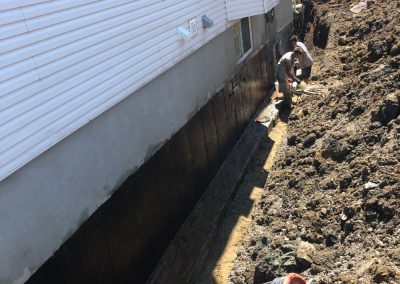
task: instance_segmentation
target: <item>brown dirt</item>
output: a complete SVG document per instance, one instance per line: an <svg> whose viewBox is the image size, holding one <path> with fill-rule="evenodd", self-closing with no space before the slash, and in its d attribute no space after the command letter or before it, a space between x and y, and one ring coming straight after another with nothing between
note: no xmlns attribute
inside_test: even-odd
<svg viewBox="0 0 400 284"><path fill-rule="evenodd" d="M262 283L290 272L297 272L314 279L316 283L400 283L400 67L400 0L378 0L368 9L355 16L348 10L353 1L315 1L313 18L305 42L310 46L319 46L312 49L317 73L312 78L311 85L323 87L315 88L316 95L304 95L289 117L288 132L274 166L270 171L264 192L256 205L256 209L252 216L252 223L238 252L234 267L229 277L228 283ZM329 36L326 40L320 31L329 31Z"/></svg>
<svg viewBox="0 0 400 284"><path fill-rule="evenodd" d="M242 183L238 189L234 199L228 208L226 214L217 229L217 233L209 254L206 258L205 263L198 278L196 283L200 284L205 283L213 283L217 284L227 283L230 272L235 262L237 251L240 246L251 223L251 216L254 212L256 202L264 191L264 186L266 178L266 174L272 167L274 158L280 146L282 136L286 131L286 123L279 121L268 135L262 142L250 164ZM264 117L262 111L258 117Z"/></svg>

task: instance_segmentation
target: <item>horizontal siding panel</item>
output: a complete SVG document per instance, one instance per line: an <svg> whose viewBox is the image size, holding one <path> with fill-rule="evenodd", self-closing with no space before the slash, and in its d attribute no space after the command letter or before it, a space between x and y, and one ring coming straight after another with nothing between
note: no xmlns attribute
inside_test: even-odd
<svg viewBox="0 0 400 284"><path fill-rule="evenodd" d="M261 14L265 13L264 12L264 0L253 0L249 1L243 0L226 0L226 2L227 16L229 20L233 20L251 16Z"/></svg>
<svg viewBox="0 0 400 284"><path fill-rule="evenodd" d="M4 81L1 85L1 92L4 93L8 93L14 90L20 88L18 87L28 85L40 79L35 69L31 71L26 73L11 80ZM0 123L1 125L1 120Z"/></svg>
<svg viewBox="0 0 400 284"><path fill-rule="evenodd" d="M124 43L117 42L116 46L112 49L107 46L101 50L106 50L92 58L87 58L88 54L83 53L83 57L87 59L69 68L65 69L55 75L40 81L41 88L37 89L28 88L17 93L23 93L23 96L18 96L10 95L0 99L0 103L1 107L7 109L0 114L0 125L21 115L30 108L43 104L48 100L61 93L64 89L74 85L79 84L83 81L89 79L80 74L81 79L72 76L95 65L96 69L91 69L89 74L95 76L109 67L103 67L100 63L106 59L112 58L113 63L117 64L134 55L144 57L149 55L142 55L141 52L145 51L147 47L155 45L161 40L165 46L159 49L166 50L165 47L176 43L176 50L180 46L175 37L175 30L173 34L167 35L162 38L156 38L149 42L145 42L141 45L135 46L136 40L143 42L145 38L136 37ZM36 93L41 90L53 86L57 86L41 93L37 96L30 97L32 94L28 91L32 90ZM2 133L0 133L0 138L9 134L7 130L3 129ZM21 125L21 120L19 119L13 122L17 125ZM126 51L130 53L123 57L116 55L120 55ZM74 58L66 58L67 62L71 61L75 63ZM24 101L14 107L11 106L24 99ZM31 114L25 113L25 115L34 118ZM78 58L82 53L75 54ZM93 48L99 48L101 45L97 45ZM13 129L9 125L6 129ZM38 71L40 75L41 71L39 67ZM48 64L43 67L48 67ZM25 120L25 123L30 122ZM57 84L62 82L62 84Z"/></svg>
<svg viewBox="0 0 400 284"><path fill-rule="evenodd" d="M279 3L279 0L253 0L249 1L243 0L226 0L227 16L229 20L233 20L256 15L267 13L269 11Z"/></svg>
<svg viewBox="0 0 400 284"><path fill-rule="evenodd" d="M7 52L19 48L27 46L33 47L36 43L41 42L47 39L52 38L59 39L60 36L65 41L70 41L79 39L79 36L84 36L83 30L89 32L86 36L100 31L105 29L112 28L120 24L115 18L122 20L129 21L136 18L144 17L154 12L154 8L162 8L162 3L157 4L159 7L148 5L147 1L136 1L135 3L131 3L124 6L114 8L88 16L54 25L47 28L38 30L22 36L3 41L0 46L0 52ZM68 33L71 35L75 35L75 39L67 36L67 32L78 30L78 33ZM39 53L47 51L50 47L41 46L43 49L38 51ZM123 17L116 18L121 15Z"/></svg>
<svg viewBox="0 0 400 284"><path fill-rule="evenodd" d="M139 1L86 1L54 1L22 7L30 32L3 40L0 44L0 75L4 74L6 79L0 78L0 180L8 175L100 114L116 104L227 29L232 23L227 23L225 4L225 0ZM179 42L176 27L180 25L188 26L187 20L195 16L198 24L198 34L185 43ZM201 16L206 13L215 23L211 29L201 30ZM12 24L25 22L20 18L15 18Z"/></svg>
<svg viewBox="0 0 400 284"><path fill-rule="evenodd" d="M21 10L22 9L15 9L13 10L5 11L0 14L2 15L0 18L0 30L2 29L1 25L4 25L12 23L19 21L23 21L24 20L24 16ZM1 7L1 3L0 5Z"/></svg>
<svg viewBox="0 0 400 284"><path fill-rule="evenodd" d="M0 5L0 11L3 11L18 8L24 7L29 5L40 4L38 3L48 2L52 0L1 0Z"/></svg>
<svg viewBox="0 0 400 284"><path fill-rule="evenodd" d="M157 37L158 33L160 35L166 31L165 25L162 25L163 18L158 14L150 19L151 24L146 29L128 30L125 39L121 40L119 36L114 36L107 34L101 35L96 33L96 39L92 38L88 38L80 42L75 42L72 47L69 45L59 49L56 49L60 52L54 52L51 54L57 53L60 57L71 52L75 52L69 57L65 57L62 61L58 61L53 64L50 63L58 58L45 55L39 57L35 57L35 61L37 64L37 69L42 79L46 76L64 69L73 64L82 61L82 58L86 58L98 54L95 51L87 50L79 52L74 51L77 49L81 49L88 45L94 45L91 50L98 50L98 40L112 39L111 44L117 45L121 44L128 37L134 41L132 45L136 45L135 41L144 44L149 44L144 41ZM191 11L193 7L189 6L179 11L178 16L183 16ZM144 19L142 18L137 21L127 24L127 28L141 25ZM46 87L46 80L54 84L59 83L53 78L42 80L42 86ZM175 20L171 19L170 23L174 27L180 24L180 20ZM34 94L28 90L24 91L24 96L27 97ZM209 0L206 8L212 5L212 0ZM2 102L0 105L7 105L7 103ZM124 30L122 28L118 27L118 31ZM42 64L47 64L45 67L41 68ZM13 99L23 99L14 96ZM8 94L4 90L3 95ZM152 19L156 20L155 22L151 22ZM106 50L110 47L107 47L102 50ZM108 42L104 44L110 44L110 42ZM11 92L8 88L7 92ZM173 41L176 41L175 36ZM114 57L114 54L109 55Z"/></svg>
<svg viewBox="0 0 400 284"><path fill-rule="evenodd" d="M21 8L25 17L25 19L28 19L45 15L61 11L63 11L76 7L95 2L100 2L100 0L70 0L66 1L52 1L41 4L31 6L23 7Z"/></svg>
<svg viewBox="0 0 400 284"><path fill-rule="evenodd" d="M29 148L40 142L45 135L60 131L63 127L64 123L75 116L76 109L83 109L83 114L86 113L85 104L90 101L89 108L98 100L103 96L108 96L111 87L116 87L110 77L116 75L116 79L124 80L133 74L132 80L136 79L149 70L154 71L156 67L153 63L160 59L149 57L136 66L134 60L128 60L109 69L104 70L103 74L98 74L95 79L90 81L86 84L80 85L66 93L62 98L57 97L56 101L52 102L54 105L47 108L45 116L42 116L33 123L19 129L14 133L19 137L26 137L29 139L21 139L16 145L14 140L10 135L0 141L0 149L5 150L5 155L0 154L0 167L9 162L13 157L12 153L6 150L15 145L15 150L20 151L24 148ZM81 94L86 92L86 96L78 96ZM149 50L149 52L154 52L154 50ZM89 122L89 117L86 122Z"/></svg>
<svg viewBox="0 0 400 284"><path fill-rule="evenodd" d="M106 61L102 54L76 65L74 65L50 77L45 81L41 81L41 88L50 87L43 84L52 84L50 88L44 92L40 92L37 96L33 96L22 101L22 103L8 108L0 114L0 125L7 121L12 121L11 125L7 124L6 127L1 127L0 139L9 134L18 126L21 126L23 117L27 118L25 124L35 119L50 109L54 108L54 103L52 100L53 106L46 105L47 102L61 94L65 91L73 87L93 78L97 81L97 77L100 73L108 71L109 75L113 75L109 68L115 66L122 66L130 62L134 65L140 63L144 58L158 57L158 48L157 44L158 38L149 43L150 48L146 45L141 45L131 48L123 46L117 46L117 49ZM36 108L34 114L27 111L36 106L40 106L41 111ZM66 98L65 95L58 97L60 106ZM3 149L1 139L0 141L0 149ZM165 39L169 34L160 39ZM5 101L6 105L11 103ZM22 134L18 137L25 137ZM94 82L95 86L99 82ZM78 72L82 70L86 70L83 72ZM79 95L78 92L73 95ZM11 98L14 96L8 96ZM15 119L17 117L20 119Z"/></svg>
<svg viewBox="0 0 400 284"><path fill-rule="evenodd" d="M29 58L25 60L8 66L0 69L0 83L4 82L24 73L28 72L32 70L37 66L34 61L33 58ZM0 110L2 110L2 106L0 102ZM6 93L2 93L3 96ZM0 100L1 102L1 98L0 96Z"/></svg>
<svg viewBox="0 0 400 284"><path fill-rule="evenodd" d="M106 10L119 6L123 5L127 1L122 1L112 0L114 1L104 2L106 3L100 2L101 5L85 5L79 6L57 13L52 13L44 16L26 20L26 24L30 32L47 27L54 26L61 23L74 20L87 15L93 15Z"/></svg>
<svg viewBox="0 0 400 284"><path fill-rule="evenodd" d="M16 22L18 23L14 23L6 25L0 26L0 40L3 40L12 37L22 34L27 33L28 31L24 22Z"/></svg>
<svg viewBox="0 0 400 284"><path fill-rule="evenodd" d="M131 29L133 27L142 25L143 19L133 22L129 22L123 27L121 26L116 29L107 32L103 34L97 34L93 37L87 38L82 41L74 43L74 47L69 46L58 49L58 53L51 56L48 53L35 57L36 62L40 62L41 65L48 64L38 69L41 79L61 70L84 59L98 54L98 50L107 50L111 48L125 43L129 41L134 46L139 42L145 45L148 45L147 41L157 36L157 35L165 33L167 29L163 23L164 19L159 17L159 15L154 15L154 17L149 18L150 24L146 25L146 29ZM80 53L75 52L70 56L63 57L62 59L55 62L54 61L60 58L56 55L61 56L77 49L81 49ZM187 14L192 8L188 7L181 10L179 16ZM110 36L109 33L114 31L123 32L127 29L125 33ZM178 21L171 20L173 26L177 25ZM86 46L89 46L84 50L81 48ZM112 36L112 41L108 40Z"/></svg>

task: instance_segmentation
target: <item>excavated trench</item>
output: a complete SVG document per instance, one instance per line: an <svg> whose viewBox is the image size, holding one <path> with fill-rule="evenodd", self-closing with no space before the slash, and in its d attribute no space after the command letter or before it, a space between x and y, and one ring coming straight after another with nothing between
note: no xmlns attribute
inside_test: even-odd
<svg viewBox="0 0 400 284"><path fill-rule="evenodd" d="M232 192L227 208L221 209L219 217L206 242L208 244L206 249L200 248L195 252L191 252L198 257L194 262L189 261L192 257L182 255L176 251L191 251L184 246L190 247L190 242L186 239L194 236L193 225L183 229L191 233L177 239L170 250L165 255L155 272L150 279L149 283L160 283L165 279L174 279L178 282L185 278L184 283L228 283L231 272L237 258L238 250L253 220L251 217L255 209L255 205L264 191L265 183L274 163L274 159L284 147L287 126L287 122L290 112L286 110L281 112L277 121L273 123L274 127L269 132L265 132L260 140L250 137L251 143L258 143L243 179L236 185L237 189ZM303 24L304 31L314 35L314 45L324 49L327 44L330 26L322 15L316 16L312 6L308 6ZM175 277L166 272L171 261L185 262L180 269L174 265L171 271L182 271L184 276ZM275 92L271 97L272 104L282 98L282 94ZM207 215L199 214L188 221L195 223L197 218L207 219ZM268 108L264 108L254 121L262 121L263 113ZM297 103L302 97L295 96L293 102ZM222 185L214 189L221 190ZM213 201L205 199L204 203ZM187 269L191 264L193 268ZM199 212L205 208L199 208Z"/></svg>
<svg viewBox="0 0 400 284"><path fill-rule="evenodd" d="M280 152L285 151L287 140L287 123L290 112L286 111L280 113L279 119L275 122L273 130L263 138L258 149L255 153L244 179L222 219L212 245L208 254L204 260L204 264L195 283L199 284L216 283L216 284L231 283L230 275L240 253L239 249L247 234L252 221L252 216L256 210L255 205L262 195L268 178L269 172L273 169L274 159ZM296 32L303 40L307 35L308 41L312 38L313 46L323 49L327 47L331 25L325 18L325 13L315 15L312 2L305 6L304 17L301 19L302 23L294 23L295 27L301 27ZM272 97L273 101L281 98L282 94L275 92ZM301 99L300 96L294 95L293 102L295 106ZM257 280L257 272L254 276L254 283L264 282L264 275L261 277L263 280ZM322 93L325 91L323 86L317 87L313 87ZM315 67L314 65L314 73L318 72Z"/></svg>
<svg viewBox="0 0 400 284"><path fill-rule="evenodd" d="M238 190L227 209L225 214L219 225L215 238L208 254L205 260L196 283L202 284L213 283L222 284L228 282L228 278L235 261L238 250L247 231L252 221L251 216L254 212L255 204L263 192L268 175L273 165L274 159L281 147L282 139L286 134L286 124L288 112L282 114L275 124L273 129L263 137L261 142L250 163L249 168Z"/></svg>

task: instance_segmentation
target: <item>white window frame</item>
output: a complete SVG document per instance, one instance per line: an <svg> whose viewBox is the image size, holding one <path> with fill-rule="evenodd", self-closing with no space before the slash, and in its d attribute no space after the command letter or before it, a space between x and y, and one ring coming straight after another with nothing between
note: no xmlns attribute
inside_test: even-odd
<svg viewBox="0 0 400 284"><path fill-rule="evenodd" d="M250 43L251 46L249 50L242 55L236 62L237 65L241 64L253 51L254 46L253 45L253 39L252 30L251 17L247 17L249 22ZM243 48L243 41L242 32L241 19L237 21L240 26L240 30L239 28L240 34L240 38L242 46Z"/></svg>

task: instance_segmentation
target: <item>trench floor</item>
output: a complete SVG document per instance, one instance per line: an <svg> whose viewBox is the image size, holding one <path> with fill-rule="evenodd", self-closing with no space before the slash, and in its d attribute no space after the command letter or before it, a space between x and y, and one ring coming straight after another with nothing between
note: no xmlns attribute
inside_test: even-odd
<svg viewBox="0 0 400 284"><path fill-rule="evenodd" d="M237 251L251 223L251 216L254 210L256 202L264 191L264 186L268 177L268 174L272 167L276 155L280 149L282 138L286 133L286 124L288 113L281 113L280 117L277 121L275 126L268 135L261 143L250 164L247 172L234 198L228 208L219 228L209 254L206 258L198 279L197 283L201 284L210 283L226 283L235 260ZM276 99L279 95L275 93L271 99Z"/></svg>

